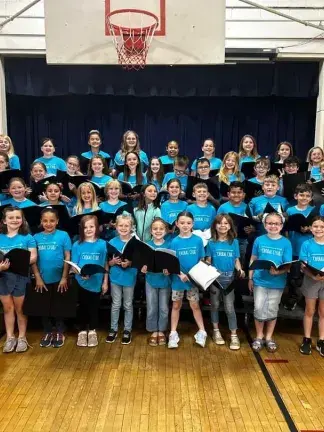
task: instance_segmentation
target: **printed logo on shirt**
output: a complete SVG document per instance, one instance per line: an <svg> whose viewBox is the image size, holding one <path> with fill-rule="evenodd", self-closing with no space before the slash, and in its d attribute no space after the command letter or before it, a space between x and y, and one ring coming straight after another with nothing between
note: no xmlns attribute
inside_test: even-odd
<svg viewBox="0 0 324 432"><path fill-rule="evenodd" d="M21 249L25 249L25 245L22 243L19 243L15 244L9 246L11 247L2 246L1 248L1 252L5 254L9 252L11 250L16 248Z"/></svg>
<svg viewBox="0 0 324 432"><path fill-rule="evenodd" d="M213 256L216 257L229 257L233 258L234 256L234 251L232 250L222 249L218 249L214 251Z"/></svg>
<svg viewBox="0 0 324 432"><path fill-rule="evenodd" d="M183 256L196 255L197 253L197 248L195 247L187 247L185 248L181 248L177 250L178 256Z"/></svg>
<svg viewBox="0 0 324 432"><path fill-rule="evenodd" d="M47 243L45 244L39 243L38 246L39 251L50 250L57 250L58 245L57 244L56 242L51 242L53 243Z"/></svg>
<svg viewBox="0 0 324 432"><path fill-rule="evenodd" d="M85 260L98 261L100 260L100 253L94 253L96 252L91 253L87 252L83 252L81 255L81 260Z"/></svg>
<svg viewBox="0 0 324 432"><path fill-rule="evenodd" d="M324 262L324 255L320 254L311 254L311 255L313 262Z"/></svg>
<svg viewBox="0 0 324 432"><path fill-rule="evenodd" d="M282 256L283 254L283 249L281 248L277 248L269 246L260 246L260 250L261 254L266 254L278 256Z"/></svg>

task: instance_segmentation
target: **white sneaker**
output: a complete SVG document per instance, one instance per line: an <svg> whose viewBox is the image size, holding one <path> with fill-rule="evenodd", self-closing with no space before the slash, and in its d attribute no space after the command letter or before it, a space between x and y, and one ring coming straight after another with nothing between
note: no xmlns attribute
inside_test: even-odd
<svg viewBox="0 0 324 432"><path fill-rule="evenodd" d="M200 330L194 335L195 341L196 343L202 347L205 347L206 339L207 339L207 335L206 331L202 330Z"/></svg>
<svg viewBox="0 0 324 432"><path fill-rule="evenodd" d="M88 345L88 336L86 331L82 331L78 333L77 346L83 347L87 347Z"/></svg>
<svg viewBox="0 0 324 432"><path fill-rule="evenodd" d="M240 341L237 335L236 334L232 334L234 335L231 335L231 339L229 348L232 350L239 350L240 348Z"/></svg>
<svg viewBox="0 0 324 432"><path fill-rule="evenodd" d="M90 330L88 333L88 347L94 347L98 345L98 339L97 334L95 330Z"/></svg>
<svg viewBox="0 0 324 432"><path fill-rule="evenodd" d="M168 347L168 348L172 349L173 348L178 348L178 344L180 340L178 333L176 331L172 331L169 336Z"/></svg>
<svg viewBox="0 0 324 432"><path fill-rule="evenodd" d="M225 343L225 341L222 336L219 329L214 329L213 332L213 341L218 345L224 345Z"/></svg>

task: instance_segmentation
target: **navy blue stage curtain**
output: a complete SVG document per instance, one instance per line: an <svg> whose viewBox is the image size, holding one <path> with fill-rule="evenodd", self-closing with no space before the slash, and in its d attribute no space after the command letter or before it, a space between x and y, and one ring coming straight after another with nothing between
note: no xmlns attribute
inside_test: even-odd
<svg viewBox="0 0 324 432"><path fill-rule="evenodd" d="M163 68L155 67L136 73L125 72L117 68L82 66L78 67L56 66L47 66L43 59L5 59L9 132L13 139L17 153L26 169L34 158L40 155L40 139L45 136L53 137L57 145L57 155L64 157L87 150L87 132L94 127L102 132L104 139L103 149L113 155L119 149L122 133L128 129L133 129L139 133L142 148L151 156L163 154L168 140L175 139L180 142L182 152L193 158L199 155L202 141L207 137L215 138L218 157L230 150L237 150L240 137L248 132L257 138L260 154L273 155L277 144L282 140L290 140L294 145L296 154L304 158L308 148L313 145L315 122L318 68L316 63L222 66L224 67Z"/></svg>

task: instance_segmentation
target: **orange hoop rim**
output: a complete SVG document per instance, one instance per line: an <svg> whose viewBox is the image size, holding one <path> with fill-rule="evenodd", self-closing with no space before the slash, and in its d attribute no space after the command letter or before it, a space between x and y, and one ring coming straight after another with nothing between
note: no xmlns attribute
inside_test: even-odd
<svg viewBox="0 0 324 432"><path fill-rule="evenodd" d="M114 11L107 14L106 19L109 25L116 31L121 31L126 33L129 32L143 33L144 34L149 31L155 26L158 26L159 22L159 20L157 16L153 13L149 11L146 10L127 8L125 9L119 9ZM142 27L137 27L135 28L131 27L127 27L120 25L113 24L110 20L112 16L128 13L130 13L129 12L137 14L142 14L150 17L154 19L155 21L156 22L148 26Z"/></svg>

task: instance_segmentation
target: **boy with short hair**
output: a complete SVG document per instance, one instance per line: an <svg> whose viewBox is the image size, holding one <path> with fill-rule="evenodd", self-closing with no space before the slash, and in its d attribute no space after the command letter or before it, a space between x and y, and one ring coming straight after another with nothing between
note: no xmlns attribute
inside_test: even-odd
<svg viewBox="0 0 324 432"><path fill-rule="evenodd" d="M290 216L297 214L301 214L306 217L307 217L314 211L315 207L310 205L313 195L311 186L308 184L299 184L295 190L294 198L297 202L297 204L288 208L287 211L288 221ZM300 271L300 262L293 263L288 274L288 285L289 291L288 298L284 305L287 310L294 310L301 295L299 288L302 286L303 275ZM304 242L312 237L309 226L302 227L302 232L292 231L288 231L288 236L291 242L292 246L293 260L298 260L301 248Z"/></svg>
<svg viewBox="0 0 324 432"><path fill-rule="evenodd" d="M174 162L174 167L173 172L167 173L164 177L162 184L162 188L166 188L165 187L168 181L174 178L177 178L180 182L182 191L186 192L188 177L188 173L189 158L186 156L179 156L179 155L175 157Z"/></svg>
<svg viewBox="0 0 324 432"><path fill-rule="evenodd" d="M211 170L210 165L210 161L206 158L202 158L197 160L197 172L196 177L198 177L203 180L206 180L210 178L210 172Z"/></svg>
<svg viewBox="0 0 324 432"><path fill-rule="evenodd" d="M193 195L196 200L196 203L192 204L187 207L187 211L191 212L194 217L194 221L193 230L199 230L204 231L210 229L212 223L216 216L216 211L213 205L208 202L208 196L209 194L207 185L204 183L197 183L193 188Z"/></svg>
<svg viewBox="0 0 324 432"><path fill-rule="evenodd" d="M270 169L270 162L269 158L261 157L255 161L254 170L256 176L248 180L250 182L262 185L266 176Z"/></svg>

